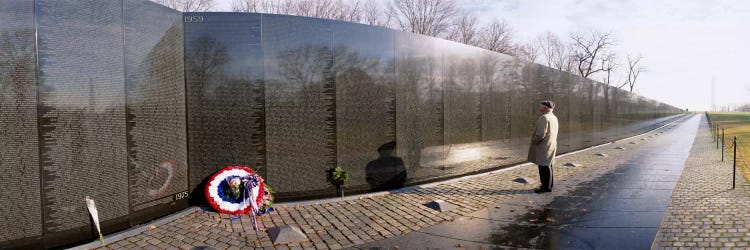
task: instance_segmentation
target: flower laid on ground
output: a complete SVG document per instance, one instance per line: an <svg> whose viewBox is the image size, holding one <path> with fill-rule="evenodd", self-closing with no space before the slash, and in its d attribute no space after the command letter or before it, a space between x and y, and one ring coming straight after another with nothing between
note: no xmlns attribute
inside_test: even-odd
<svg viewBox="0 0 750 250"><path fill-rule="evenodd" d="M337 188L337 192L340 197L344 197L344 193L343 186L348 184L349 178L349 173L340 166L336 166L335 168L331 168L327 170L327 180L333 185Z"/></svg>
<svg viewBox="0 0 750 250"><path fill-rule="evenodd" d="M246 166L230 166L221 170L212 176L207 183L205 192L207 201L217 212L231 214L250 214L253 218L254 229L258 230L257 223L255 216L273 211L273 195L270 187L266 186L262 177Z"/></svg>
<svg viewBox="0 0 750 250"><path fill-rule="evenodd" d="M100 224L98 216L98 211L95 204L94 200L89 197L90 196L85 196L85 200L87 207L88 210L91 216L96 228L99 235L99 238L103 246L104 245L105 245L101 231Z"/></svg>

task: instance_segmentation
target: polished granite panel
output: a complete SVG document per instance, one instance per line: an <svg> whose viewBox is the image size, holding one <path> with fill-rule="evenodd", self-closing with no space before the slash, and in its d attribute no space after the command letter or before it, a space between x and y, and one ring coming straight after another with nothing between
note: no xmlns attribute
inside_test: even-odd
<svg viewBox="0 0 750 250"><path fill-rule="evenodd" d="M562 95L558 85L558 75L556 70L540 65L534 65L533 88L532 87L533 92L531 100L535 102L531 104L535 109L534 114L538 120L541 115L539 108L539 102L546 100L551 100L556 103L556 106L552 113L558 118L558 125L564 122L559 115L564 115L563 109L558 109L558 98ZM558 131L558 145L564 142L563 138L566 136ZM560 108L564 107L564 102L563 104ZM559 126L559 129L563 126Z"/></svg>
<svg viewBox="0 0 750 250"><path fill-rule="evenodd" d="M554 111L553 111L558 119L559 128L558 135L558 154L559 154L575 150L570 144L571 136L570 122L571 114L571 97L572 89L570 85L570 81L571 75L565 72L557 71L553 72L554 85L553 100L556 105Z"/></svg>
<svg viewBox="0 0 750 250"><path fill-rule="evenodd" d="M334 22L334 59L333 71L335 76L336 102L336 148L337 164L348 170L350 175L350 184L351 189L370 190L386 190L403 186L408 176L402 159L395 156L396 145L395 58L395 39L393 31L364 25L341 22Z"/></svg>
<svg viewBox="0 0 750 250"><path fill-rule="evenodd" d="M571 137L571 147L576 148L584 148L593 144L593 137L591 133L593 130L593 111L591 105L589 91L591 91L590 84L588 84L581 77L572 77L570 82L572 90L571 93L571 117L570 121Z"/></svg>
<svg viewBox="0 0 750 250"><path fill-rule="evenodd" d="M126 225L129 210L128 167L127 163L124 67L123 50L122 1L74 0L38 0L36 6L38 27L39 79L39 110L40 158L42 171L44 231L47 248L92 236L89 216L82 197L89 196L96 201L103 230L108 232Z"/></svg>
<svg viewBox="0 0 750 250"><path fill-rule="evenodd" d="M593 140L596 145L608 142L607 137L606 131L608 127L605 116L604 88L603 84L590 80L589 83L591 85L593 92L593 98L592 102L594 126L594 136Z"/></svg>
<svg viewBox="0 0 750 250"><path fill-rule="evenodd" d="M440 40L404 32L396 32L396 118L397 156L402 158L410 177L408 181L414 182L442 176L445 168L444 163L446 149L444 145L444 123L442 75L442 50Z"/></svg>
<svg viewBox="0 0 750 250"><path fill-rule="evenodd" d="M509 56L488 51L482 51L480 58L480 69L479 73L480 79L482 130L482 141L481 154L484 161L482 167L487 168L502 166L525 160L524 156L512 151L511 136L511 101L512 95L509 77L506 74L506 67L513 62L513 59Z"/></svg>
<svg viewBox="0 0 750 250"><path fill-rule="evenodd" d="M511 99L511 140L512 152L514 152L514 156L525 160L527 155L534 127L540 116L539 107L540 97L535 89L537 66L531 63L521 61L520 59L514 58L513 62L505 69L509 77L512 96Z"/></svg>
<svg viewBox="0 0 750 250"><path fill-rule="evenodd" d="M183 198L183 195L174 195L188 190L185 96L182 14L178 12L144 0L124 0L124 8L132 14L124 15L125 67L125 84L127 100L127 134L130 205L131 211L138 211L157 206L165 206L174 211L187 205L175 206L175 197Z"/></svg>
<svg viewBox="0 0 750 250"><path fill-rule="evenodd" d="M185 50L187 118L189 169L189 185L195 201L203 197L203 182L217 171L228 166L237 165L249 166L261 175L266 177L265 148L264 96L263 75L263 53L261 47L261 15L240 13L184 13L185 20Z"/></svg>
<svg viewBox="0 0 750 250"><path fill-rule="evenodd" d="M482 170L482 124L480 74L480 49L470 46L445 40L442 47L443 51L443 68L442 79L444 91L443 95L444 125L445 161L444 175L453 175Z"/></svg>
<svg viewBox="0 0 750 250"><path fill-rule="evenodd" d="M3 144L0 148L0 202L0 245L13 244L22 247L21 243L8 243L12 241L42 235L41 218L40 178L38 145L36 65L34 19L34 5L32 1L24 0L5 0L0 2L0 63L0 140Z"/></svg>
<svg viewBox="0 0 750 250"><path fill-rule="evenodd" d="M333 55L333 22L329 20L290 16L264 14L262 34L263 59L265 70L265 99L267 166L267 179L277 192L309 192L332 187L326 180L326 170L336 165L336 108L334 78L332 73Z"/></svg>

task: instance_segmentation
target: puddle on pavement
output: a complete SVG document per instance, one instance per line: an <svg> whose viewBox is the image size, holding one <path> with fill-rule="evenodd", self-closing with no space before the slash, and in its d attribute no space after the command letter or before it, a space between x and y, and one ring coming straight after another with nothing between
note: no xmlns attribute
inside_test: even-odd
<svg viewBox="0 0 750 250"><path fill-rule="evenodd" d="M557 239L550 239L551 233L559 231L577 222L578 218L589 213L592 200L602 196L607 186L613 184L616 178L616 171L628 167L628 164L622 164L617 166L615 170L607 173L593 180L580 183L572 190L560 196L554 198L551 202L540 209L533 209L526 213L517 217L515 222L503 227L499 228L490 234L489 243L496 245L503 246L529 248L539 248L546 249L559 247Z"/></svg>

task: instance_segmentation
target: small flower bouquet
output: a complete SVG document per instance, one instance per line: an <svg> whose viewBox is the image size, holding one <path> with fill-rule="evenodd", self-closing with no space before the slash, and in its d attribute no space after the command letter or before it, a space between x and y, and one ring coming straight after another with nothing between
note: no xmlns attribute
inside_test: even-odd
<svg viewBox="0 0 750 250"><path fill-rule="evenodd" d="M329 169L327 171L327 180L333 185L337 188L337 193L338 193L340 197L344 197L344 193L343 186L347 185L349 180L349 173L345 170L339 166L335 166L337 167Z"/></svg>

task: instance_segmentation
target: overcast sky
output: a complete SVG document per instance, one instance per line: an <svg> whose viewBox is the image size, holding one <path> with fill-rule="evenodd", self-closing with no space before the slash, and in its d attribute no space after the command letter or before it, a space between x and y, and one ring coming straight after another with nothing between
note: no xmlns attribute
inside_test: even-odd
<svg viewBox="0 0 750 250"><path fill-rule="evenodd" d="M461 9L479 16L480 22L498 18L504 19L510 24L518 40L529 40L549 30L567 39L570 32L578 29L609 31L615 36L617 43L616 49L624 61L626 52L643 55L643 64L649 69L639 79L635 89L639 94L683 108L694 110L709 110L711 103L711 78L716 78L716 101L718 106L750 101L750 70L742 59L750 57L750 1L742 0L727 1L711 0L458 0ZM228 11L232 0L217 0L217 9Z"/></svg>

